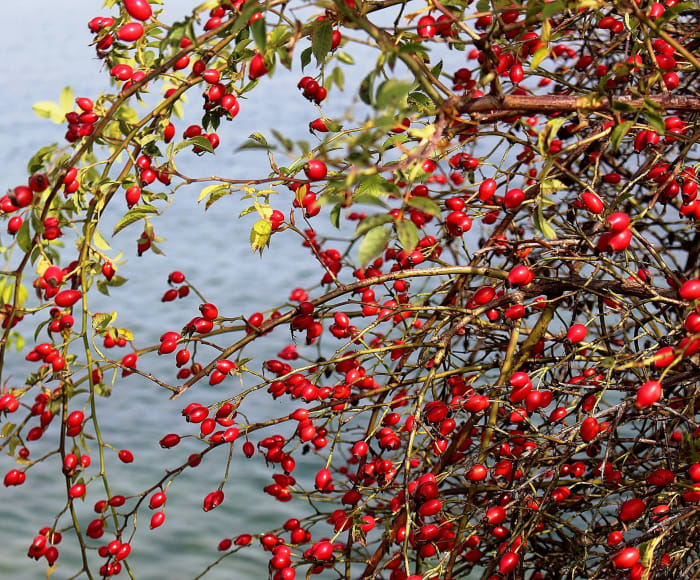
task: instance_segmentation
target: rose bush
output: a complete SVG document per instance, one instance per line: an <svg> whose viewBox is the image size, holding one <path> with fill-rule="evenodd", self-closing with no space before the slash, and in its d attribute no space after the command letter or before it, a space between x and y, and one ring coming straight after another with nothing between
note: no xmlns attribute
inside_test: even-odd
<svg viewBox="0 0 700 580"><path fill-rule="evenodd" d="M209 1L170 25L163 5L145 0L107 0L104 13L87 22L111 85L102 94L77 96L65 88L59 103L37 102L35 112L66 126L65 144L41 148L30 161L26 184L12 184L0 202L7 230L2 295L2 361L23 356L26 378L4 377L0 403L7 486L32 486L32 469L50 462L66 498L27 545L29 556L55 566L66 534L76 537L82 564L75 577L139 576L129 559L137 525L167 535L167 494L182 473L204 469L220 471L220 485L196 499L208 513L227 501L228 475L251 461L266 461L271 473L260 499L300 503L299 517L223 537L210 559L220 567L241 550L267 551L269 577L284 580L321 574L345 578L572 577L678 578L698 575L700 467L697 401L700 341L700 202L698 198L698 7L689 3L610 2L363 2ZM257 313L206 300L207 290L174 269L161 300L188 304L179 327L158 329L160 340L151 345L116 324L122 261L101 232L107 210L121 212L112 236L138 231L134 254L161 253L158 220L182 186L197 186L207 209L229 195L251 201L243 214L253 252L274 252L277 243L301 243L315 259L319 273L289 290L289 300ZM176 457L183 438L197 439L200 451L180 459L149 486L113 494L108 455L130 465L136 452L102 436L99 420L114 386L139 376L171 400L221 390L216 404L187 403L159 442ZM279 133L238 136L226 146L257 149L266 168L247 175L189 176L177 167L184 156L214 156L227 126L282 67L301 73L285 99L307 99L317 110L307 121L314 142L294 141ZM280 416L258 417L255 401L261 396L288 401ZM282 334L288 346L261 359L247 354ZM115 313L97 313L91 305L94 293L114 294ZM325 116L330 102L357 104L344 118ZM156 356L172 360L170 375L155 375L148 366ZM202 104L198 119L184 116L184 96ZM311 477L294 469L302 454L314 457ZM86 521L75 506L85 498L97 503ZM357 88L346 87L344 70L361 70ZM10 346L28 343L20 355Z"/></svg>

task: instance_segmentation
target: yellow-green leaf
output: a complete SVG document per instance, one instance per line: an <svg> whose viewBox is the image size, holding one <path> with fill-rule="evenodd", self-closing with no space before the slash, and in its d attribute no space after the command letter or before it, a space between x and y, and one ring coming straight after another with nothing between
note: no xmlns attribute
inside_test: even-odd
<svg viewBox="0 0 700 580"><path fill-rule="evenodd" d="M65 115L58 104L48 101L42 101L34 104L33 109L36 115L43 118L49 118L53 122L57 124L62 124L65 120Z"/></svg>
<svg viewBox="0 0 700 580"><path fill-rule="evenodd" d="M254 225L250 234L250 240L251 248L254 252L258 251L262 256L262 252L269 243L272 231L272 223L264 219L259 219Z"/></svg>

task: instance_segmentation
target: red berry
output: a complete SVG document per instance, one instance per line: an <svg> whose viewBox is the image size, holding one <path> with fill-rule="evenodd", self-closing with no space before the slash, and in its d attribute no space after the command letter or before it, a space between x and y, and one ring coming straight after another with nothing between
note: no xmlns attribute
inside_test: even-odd
<svg viewBox="0 0 700 580"><path fill-rule="evenodd" d="M131 42L137 40L142 37L144 33L144 29L143 25L138 22L130 22L120 27L117 32L117 37L121 40L127 42Z"/></svg>
<svg viewBox="0 0 700 580"><path fill-rule="evenodd" d="M124 6L129 15L133 18L143 21L148 20L152 15L152 10L150 4L145 0L124 0Z"/></svg>
<svg viewBox="0 0 700 580"><path fill-rule="evenodd" d="M638 562L640 558L640 553L638 549L634 547L630 547L623 550L616 555L613 559L613 563L616 568L620 568L627 569L632 568L634 564Z"/></svg>
<svg viewBox="0 0 700 580"><path fill-rule="evenodd" d="M307 177L311 181L316 181L321 180L325 178L327 174L327 169L326 165L323 161L315 159L311 159L306 163L304 167L304 171Z"/></svg>

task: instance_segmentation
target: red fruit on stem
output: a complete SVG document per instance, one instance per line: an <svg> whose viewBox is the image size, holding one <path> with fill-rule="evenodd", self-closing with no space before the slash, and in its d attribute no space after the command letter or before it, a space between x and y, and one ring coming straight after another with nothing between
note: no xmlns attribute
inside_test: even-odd
<svg viewBox="0 0 700 580"><path fill-rule="evenodd" d="M129 15L135 19L143 21L148 20L152 15L152 9L147 0L124 0L124 6Z"/></svg>

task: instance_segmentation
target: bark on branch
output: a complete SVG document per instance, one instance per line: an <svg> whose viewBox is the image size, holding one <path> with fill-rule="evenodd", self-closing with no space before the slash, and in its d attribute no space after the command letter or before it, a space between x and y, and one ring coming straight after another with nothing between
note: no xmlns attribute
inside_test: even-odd
<svg viewBox="0 0 700 580"><path fill-rule="evenodd" d="M634 98L630 96L622 96L618 98L599 97L594 95L583 96L565 95L508 95L500 96L490 95L475 99L469 98L463 98L458 101L456 107L459 113L486 113L495 111L530 112L550 113L557 112L568 112L580 110L591 111L611 111L614 103L634 108L643 108L646 100L664 110L687 111L700 111L700 97L674 95L669 93L649 96L645 98Z"/></svg>

